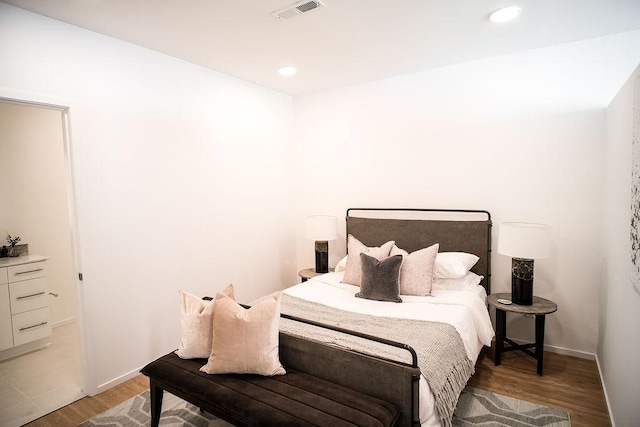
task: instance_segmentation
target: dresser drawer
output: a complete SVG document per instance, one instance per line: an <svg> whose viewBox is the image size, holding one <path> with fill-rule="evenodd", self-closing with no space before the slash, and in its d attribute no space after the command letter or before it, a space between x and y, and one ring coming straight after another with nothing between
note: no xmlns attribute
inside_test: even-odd
<svg viewBox="0 0 640 427"><path fill-rule="evenodd" d="M27 280L46 276L45 261L39 262L31 263L8 267L8 281L9 283Z"/></svg>
<svg viewBox="0 0 640 427"><path fill-rule="evenodd" d="M51 335L50 314L49 307L39 309L30 311L12 316L13 331L14 345L17 346L36 340L47 337Z"/></svg>
<svg viewBox="0 0 640 427"><path fill-rule="evenodd" d="M0 285L8 283L7 268L0 268Z"/></svg>
<svg viewBox="0 0 640 427"><path fill-rule="evenodd" d="M13 315L40 308L49 306L48 282L46 277L38 278L9 284L9 289L11 308L11 312Z"/></svg>

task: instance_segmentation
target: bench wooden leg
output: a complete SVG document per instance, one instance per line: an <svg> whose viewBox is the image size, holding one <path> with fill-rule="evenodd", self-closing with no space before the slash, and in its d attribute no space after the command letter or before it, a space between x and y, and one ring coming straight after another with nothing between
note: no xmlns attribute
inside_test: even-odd
<svg viewBox="0 0 640 427"><path fill-rule="evenodd" d="M150 386L151 406L150 410L151 414L151 427L158 427L162 410L163 391L165 391L160 387L158 387L153 379L150 379Z"/></svg>

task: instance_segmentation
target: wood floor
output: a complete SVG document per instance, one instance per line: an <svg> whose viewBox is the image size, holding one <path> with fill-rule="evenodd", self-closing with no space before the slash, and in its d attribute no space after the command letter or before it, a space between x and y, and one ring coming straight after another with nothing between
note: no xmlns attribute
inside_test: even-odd
<svg viewBox="0 0 640 427"><path fill-rule="evenodd" d="M149 385L148 378L144 376L140 375L132 379L95 396L91 397L85 397L75 402L30 423L25 426L67 427L76 426L85 421L148 389Z"/></svg>
<svg viewBox="0 0 640 427"><path fill-rule="evenodd" d="M518 352L504 353L501 367L494 366L492 352L488 351L481 354L476 366L476 372L468 385L501 394L565 410L570 413L572 427L589 426L611 426L596 364L592 361L545 352L544 376L540 377L536 373L536 360ZM139 376L93 397L86 397L26 425L34 427L52 427L75 426L92 417L140 393L148 388L148 379L143 376Z"/></svg>
<svg viewBox="0 0 640 427"><path fill-rule="evenodd" d="M569 411L572 427L587 426L607 426L611 425L599 374L595 361L582 359L548 352L544 353L544 373L542 377L536 374L536 360L519 351L503 353L501 366L494 366L492 350L482 352L476 366L476 372L469 382L471 386L527 401Z"/></svg>

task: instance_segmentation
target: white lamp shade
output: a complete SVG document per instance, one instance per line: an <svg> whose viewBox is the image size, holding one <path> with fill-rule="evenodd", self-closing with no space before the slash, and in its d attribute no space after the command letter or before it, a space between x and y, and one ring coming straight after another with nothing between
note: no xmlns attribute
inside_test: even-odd
<svg viewBox="0 0 640 427"><path fill-rule="evenodd" d="M549 258L551 251L551 229L550 225L532 223L514 222L508 222L500 224L500 231L498 243L498 253L517 258L532 259Z"/></svg>
<svg viewBox="0 0 640 427"><path fill-rule="evenodd" d="M306 238L311 240L320 241L327 241L337 239L337 219L335 216L321 215L316 215L314 216L310 216L306 218Z"/></svg>

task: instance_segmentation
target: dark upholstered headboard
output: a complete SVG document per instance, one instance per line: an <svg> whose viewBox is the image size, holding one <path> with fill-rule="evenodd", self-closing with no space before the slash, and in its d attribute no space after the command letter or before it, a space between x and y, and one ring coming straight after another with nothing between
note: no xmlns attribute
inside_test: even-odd
<svg viewBox="0 0 640 427"><path fill-rule="evenodd" d="M346 228L347 236L351 234L367 246L378 246L390 240L394 240L397 246L407 251L412 252L439 243L439 252L463 252L475 254L481 260L471 269L474 273L484 276L482 284L490 295L491 263L491 229L492 225L490 213L482 210L407 209L351 208L346 211Z"/></svg>

